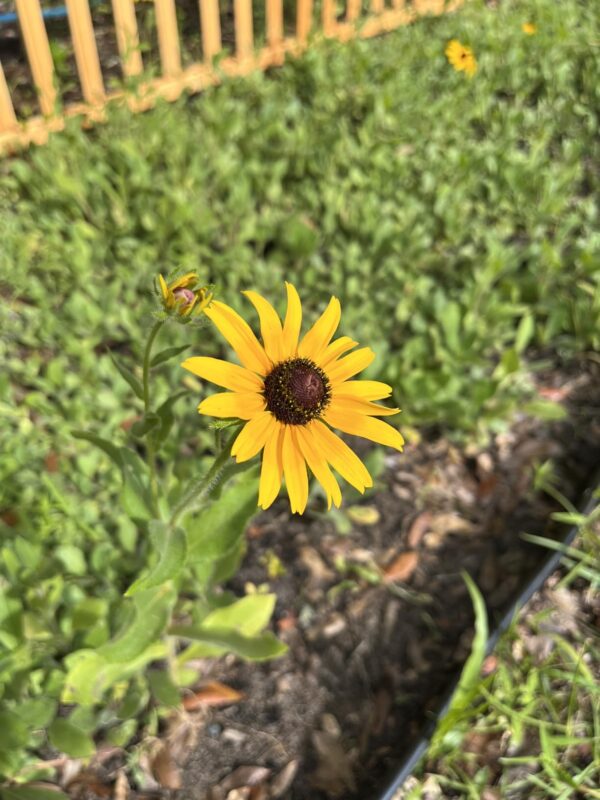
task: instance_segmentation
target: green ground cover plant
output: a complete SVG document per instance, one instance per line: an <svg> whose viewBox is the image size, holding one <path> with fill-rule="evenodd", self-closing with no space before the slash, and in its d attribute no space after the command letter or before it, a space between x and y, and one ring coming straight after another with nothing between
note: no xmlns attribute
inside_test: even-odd
<svg viewBox="0 0 600 800"><path fill-rule="evenodd" d="M139 730L135 715L145 709L141 727L151 733L189 674L124 674L108 679L102 702L80 703L83 684L66 683L70 653L106 641L120 625L125 590L151 559L152 545L116 506L121 477L106 455L71 434L82 427L124 445L143 408L115 370L110 356L140 361L143 338L152 324L152 279L157 272L200 270L230 302L249 285L266 294L288 277L318 308L333 292L341 298L347 334L372 344L381 367L373 376L393 385L407 425L438 425L453 436L480 436L504 426L517 406L553 416L557 408L530 397L530 371L543 358L597 352L600 345L600 237L598 227L599 22L592 3L509 0L492 9L474 2L455 15L426 20L375 41L320 45L278 71L225 84L199 97L134 117L116 110L108 124L82 134L74 125L43 147L0 164L0 358L0 522L2 537L0 620L0 680L7 745L0 747L0 775L40 778L33 752L53 730L51 740L68 753L86 755L96 740L126 742ZM188 407L199 398L200 383L166 362L156 376L158 393L181 387L163 457L177 462L183 480L197 473L212 445L214 432L200 429ZM443 51L453 37L472 46L479 68L472 79L451 69ZM194 354L215 354L216 338L203 328L194 343ZM59 699L79 701L68 720L55 721ZM164 346L182 347L189 342L173 325ZM535 21L538 33L527 37L520 26Z"/></svg>

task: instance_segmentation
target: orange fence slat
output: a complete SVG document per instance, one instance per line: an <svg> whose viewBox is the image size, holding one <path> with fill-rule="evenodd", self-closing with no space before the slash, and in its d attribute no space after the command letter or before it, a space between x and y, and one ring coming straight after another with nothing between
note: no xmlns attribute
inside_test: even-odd
<svg viewBox="0 0 600 800"><path fill-rule="evenodd" d="M267 41L270 47L278 48L283 41L283 0L266 0L266 17Z"/></svg>
<svg viewBox="0 0 600 800"><path fill-rule="evenodd" d="M297 0L297 10L296 31L296 35L300 43L304 44L306 42L312 26L313 0Z"/></svg>
<svg viewBox="0 0 600 800"><path fill-rule="evenodd" d="M10 95L1 63L0 64L0 132L14 130L18 125Z"/></svg>
<svg viewBox="0 0 600 800"><path fill-rule="evenodd" d="M347 5L346 18L348 22L353 22L359 17L361 10L362 5L361 0L347 0Z"/></svg>
<svg viewBox="0 0 600 800"><path fill-rule="evenodd" d="M167 77L172 77L181 73L181 62L180 45L175 6L174 0L155 0L155 8L159 47L160 57L163 75Z"/></svg>
<svg viewBox="0 0 600 800"><path fill-rule="evenodd" d="M236 55L241 62L252 57L253 49L253 31L252 8L252 0L234 0L234 16L236 47Z"/></svg>
<svg viewBox="0 0 600 800"><path fill-rule="evenodd" d="M381 14L385 9L385 0L371 0L371 11L376 14Z"/></svg>
<svg viewBox="0 0 600 800"><path fill-rule="evenodd" d="M104 88L99 59L88 0L66 0L70 30L83 96L86 102L93 104L101 104L104 100Z"/></svg>
<svg viewBox="0 0 600 800"><path fill-rule="evenodd" d="M209 63L222 50L220 17L218 0L200 0L200 10L202 41L204 60Z"/></svg>
<svg viewBox="0 0 600 800"><path fill-rule="evenodd" d="M137 23L133 0L112 0L113 13L118 47L124 75L128 77L138 75L143 71L143 65L140 47Z"/></svg>
<svg viewBox="0 0 600 800"><path fill-rule="evenodd" d="M56 91L54 85L54 68L47 35L42 16L39 0L16 0L16 9L28 59L39 100L41 110L44 115L50 115L55 111Z"/></svg>
<svg viewBox="0 0 600 800"><path fill-rule="evenodd" d="M336 4L335 0L322 0L322 25L325 36L334 36L337 22L336 17Z"/></svg>

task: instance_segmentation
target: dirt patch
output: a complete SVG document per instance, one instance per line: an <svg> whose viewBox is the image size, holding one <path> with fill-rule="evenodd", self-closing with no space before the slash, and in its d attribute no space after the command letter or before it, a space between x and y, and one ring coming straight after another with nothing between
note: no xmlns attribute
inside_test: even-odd
<svg viewBox="0 0 600 800"><path fill-rule="evenodd" d="M183 771L182 800L230 800L283 797L295 800L374 797L434 711L469 652L473 611L460 572L467 569L485 595L492 619L497 619L548 553L521 540L522 531L555 537L562 531L548 521L556 504L533 489L534 464L555 460L563 493L577 499L600 460L599 375L556 376L550 385L541 387L542 394L568 402L569 419L549 425L523 417L508 431L497 435L489 449L459 448L444 440L409 444L404 454L390 458L382 481L384 488L350 511L351 529L343 535L332 518L314 510L301 517L289 517L284 499L251 526L245 565L231 588L239 592L266 584L277 594L276 628L290 650L282 660L261 665L246 665L229 658L204 664L203 680L219 680L243 693L244 699L224 709L211 711L203 719ZM269 562L281 564L286 574L274 579L267 574Z"/></svg>

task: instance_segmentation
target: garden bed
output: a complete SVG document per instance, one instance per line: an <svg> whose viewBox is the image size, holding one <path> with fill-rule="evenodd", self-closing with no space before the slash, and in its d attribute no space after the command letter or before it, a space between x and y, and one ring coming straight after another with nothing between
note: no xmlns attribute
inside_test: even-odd
<svg viewBox="0 0 600 800"><path fill-rule="evenodd" d="M587 372L574 369L540 377L539 394L566 403L569 417L550 424L523 416L484 449L457 446L443 438L413 439L402 455L388 457L378 491L337 518L319 512L317 502L304 517L290 517L284 499L257 518L248 531L248 555L231 589L260 591L266 584L277 594L276 627L290 652L278 661L249 666L231 657L199 663L203 683L183 697L188 710L173 715L165 731L165 744L150 744L138 775L141 797L168 796L172 789L184 800L260 800L281 797L295 800L378 797L390 773L414 743L425 722L432 717L470 651L473 609L460 571L469 571L485 596L492 621L497 620L548 554L521 539L523 531L557 537L563 529L549 521L555 502L533 488L536 467L551 459L555 464L562 492L575 501L580 498L600 460L600 428L597 412L600 389L600 373L596 366ZM101 771L109 782L123 762L118 753L106 751ZM76 779L70 788L74 797L88 797L89 785ZM238 692L227 703L225 686Z"/></svg>

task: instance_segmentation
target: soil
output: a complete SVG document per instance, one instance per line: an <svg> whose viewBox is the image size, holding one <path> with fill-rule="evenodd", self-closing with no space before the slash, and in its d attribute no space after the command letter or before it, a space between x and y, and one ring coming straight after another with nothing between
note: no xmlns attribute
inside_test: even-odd
<svg viewBox="0 0 600 800"><path fill-rule="evenodd" d="M203 683L218 681L243 695L226 708L205 707L172 720L163 751L176 775L174 797L183 800L266 800L279 797L293 800L376 799L427 721L432 718L470 651L473 613L461 571L469 571L486 598L492 625L549 553L522 540L522 532L555 537L565 533L548 519L557 506L551 499L533 489L534 466L551 459L556 463L561 492L578 500L600 464L600 368L554 375L539 385L540 395L565 402L570 417L550 425L524 416L483 449L456 446L444 439L411 442L403 453L388 458L379 490L345 512L351 528L343 533L331 516L314 507L302 517L290 516L284 498L251 525L244 567L229 588L241 593L266 584L278 595L274 626L290 650L281 660L262 664L244 664L231 657L200 663ZM285 574L270 579L266 566L275 560ZM156 767L148 778L145 790L159 789Z"/></svg>

